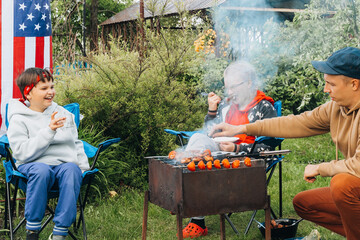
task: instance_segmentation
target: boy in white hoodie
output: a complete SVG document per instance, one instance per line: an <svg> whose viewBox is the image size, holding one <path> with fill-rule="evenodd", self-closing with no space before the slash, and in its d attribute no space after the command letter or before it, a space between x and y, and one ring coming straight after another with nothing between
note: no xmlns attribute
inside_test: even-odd
<svg viewBox="0 0 360 240"><path fill-rule="evenodd" d="M25 212L27 235L27 239L39 239L39 231L41 227L41 221L44 216L49 192L52 187L58 187L60 193L54 219L53 239L65 239L68 233L68 229L76 218L76 204L80 190L82 172L89 169L89 163L84 151L82 142L78 138L78 134L73 115L62 107L53 102L55 94L53 77L49 71L38 68L29 68L22 73L16 81L24 99L11 101L8 110L9 125L7 135L19 171L25 175L28 179L26 193Z"/></svg>

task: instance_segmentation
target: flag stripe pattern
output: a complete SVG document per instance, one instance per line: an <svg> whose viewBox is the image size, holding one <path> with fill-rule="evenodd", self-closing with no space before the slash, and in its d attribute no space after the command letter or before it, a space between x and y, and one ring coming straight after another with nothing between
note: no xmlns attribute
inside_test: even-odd
<svg viewBox="0 0 360 240"><path fill-rule="evenodd" d="M12 98L18 98L22 97L20 92L17 87L15 81L17 77L24 69L32 67L47 68L52 69L52 48L50 0L0 0L0 10L1 14L0 27L0 56L0 72L1 80L0 84L1 92L1 129L4 130L4 121L2 121L4 116L6 103Z"/></svg>

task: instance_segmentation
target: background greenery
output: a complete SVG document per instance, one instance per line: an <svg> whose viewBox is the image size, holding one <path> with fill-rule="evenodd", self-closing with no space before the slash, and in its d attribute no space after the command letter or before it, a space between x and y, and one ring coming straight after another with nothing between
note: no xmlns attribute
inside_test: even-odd
<svg viewBox="0 0 360 240"><path fill-rule="evenodd" d="M360 1L343 1L321 0L312 0L304 12L296 13L293 22L286 22L280 26L279 34L273 39L280 54L266 56L275 58L278 66L278 73L274 78L270 79L265 91L278 100L282 100L285 114L295 113L295 114L312 109L329 99L322 91L324 84L322 74L316 71L311 65L311 61L316 60L326 60L333 52L345 47L359 47L360 42L358 26L358 18L360 6Z"/></svg>
<svg viewBox="0 0 360 240"><path fill-rule="evenodd" d="M78 15L69 14L67 21L62 23L72 1L52 1L53 11L57 6L61 14L53 14L55 26L60 38L54 41L54 53L57 57L56 65L61 66L55 76L57 93L56 101L61 104L76 102L80 103L81 112L84 116L79 131L79 137L95 145L108 138L119 137L123 140L105 152L100 159L98 167L100 171L96 180L92 197L98 200L87 209L90 238L111 239L120 235L127 239L139 239L141 226L142 190L147 189L147 164L143 157L153 155L164 155L177 147L174 136L164 133L164 127L176 130L193 130L201 128L206 111L206 97L201 93L213 91L223 95L223 70L233 59L195 51L193 42L211 28L211 24L191 24L189 15L182 15L182 26L189 26L179 30L162 29L159 35L151 31L146 32L146 52L142 55L135 49L130 50L127 44L118 39L113 39L109 49L83 58L79 47L68 39L61 39L62 34L74 31L72 40L81 38L80 24ZM325 60L333 52L346 46L359 47L358 20L360 1L313 0L306 11L295 14L294 21L282 24L266 23L277 29L277 34L272 38L274 49L255 58L253 64L260 68L266 58L277 64L277 75L265 79L264 90L275 99L283 101L283 114L296 114L311 109L328 100L327 96L322 92L323 84L322 75L311 67L311 60ZM291 205L291 199L298 191L328 184L328 179L322 179L311 185L302 181L302 172L306 163L334 160L334 147L329 135L301 140L286 140L283 147L294 151L286 159L284 166L284 188L290 187L284 193L285 217L296 217ZM149 239L174 239L175 225L166 224L176 219L165 211L155 206L150 206ZM207 221L211 229L209 239L218 238L218 216L213 216ZM244 226L250 213L235 214L234 220L240 228ZM302 222L298 235L305 235L315 226L310 223ZM89 68L79 68L67 67L73 63L75 59L87 62ZM254 228L246 239L259 239L258 231ZM108 6L115 12L131 2ZM328 239L337 239L334 235L321 228L321 233ZM112 199L108 199L110 189L118 192L119 196ZM118 226L98 223L103 222L119 222ZM276 196L276 187L269 188L271 195ZM4 171L2 168L0 181L4 183ZM235 238L229 227L226 233ZM275 207L277 203L276 197L273 201ZM79 13L81 8L73 8ZM4 184L0 188L4 193ZM99 1L103 4L110 1ZM166 21L170 24L174 19Z"/></svg>

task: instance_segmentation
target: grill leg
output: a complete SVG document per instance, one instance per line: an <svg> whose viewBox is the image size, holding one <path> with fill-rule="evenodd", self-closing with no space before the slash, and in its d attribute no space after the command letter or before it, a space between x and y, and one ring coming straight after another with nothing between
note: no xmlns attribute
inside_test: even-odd
<svg viewBox="0 0 360 240"><path fill-rule="evenodd" d="M225 216L224 214L220 214L220 236L221 234L220 238L221 240L225 240L226 239L225 232Z"/></svg>
<svg viewBox="0 0 360 240"><path fill-rule="evenodd" d="M178 240L183 240L182 224L182 217L180 213L180 206L178 206L177 215L176 214L177 218L177 230Z"/></svg>
<svg viewBox="0 0 360 240"><path fill-rule="evenodd" d="M270 197L268 194L267 199L267 208L265 210L265 240L271 240L271 228L270 224L271 216L270 199Z"/></svg>
<svg viewBox="0 0 360 240"><path fill-rule="evenodd" d="M149 195L149 191L146 191L144 197L144 202L143 217L142 234L142 240L146 240L147 228L148 209Z"/></svg>
<svg viewBox="0 0 360 240"><path fill-rule="evenodd" d="M280 160L279 165L279 218L282 218L283 205L282 202L282 163Z"/></svg>

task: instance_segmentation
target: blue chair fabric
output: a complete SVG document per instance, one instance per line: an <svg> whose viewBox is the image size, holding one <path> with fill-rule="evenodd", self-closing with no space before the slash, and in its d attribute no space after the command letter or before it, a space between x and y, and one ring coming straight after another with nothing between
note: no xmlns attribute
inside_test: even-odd
<svg viewBox="0 0 360 240"><path fill-rule="evenodd" d="M16 199L16 193L19 187L26 194L26 184L27 178L18 171L15 164L16 160L12 157L8 139L6 135L0 136L0 157L6 159L2 161L5 169L6 177L5 223L5 229L9 230L10 239L13 239L15 233L24 222L25 224L25 218L14 228L12 224L13 213ZM84 239L87 239L85 223L83 211L84 210L91 183L95 175L99 170L95 166L100 153L105 150L113 144L117 143L122 139L118 138L114 138L105 141L101 143L96 147L82 140L84 146L84 150L87 157L93 161L90 170L86 171L82 174L82 186L86 186L85 195L83 200L80 193L78 204L79 202L80 215L77 222L73 223L76 231L80 226L82 224ZM80 124L80 107L78 103L71 103L63 107L73 114L74 114L76 124L78 128ZM44 222L40 231L41 232L54 216L54 212L51 208L47 207L51 214ZM50 190L49 198L58 198L58 190ZM10 193L11 189L10 184L14 185L14 196L12 200L10 197ZM76 240L77 238L69 231L69 236ZM7 116L5 116L6 126L8 126L8 121ZM7 114L8 105L6 105L6 112Z"/></svg>

